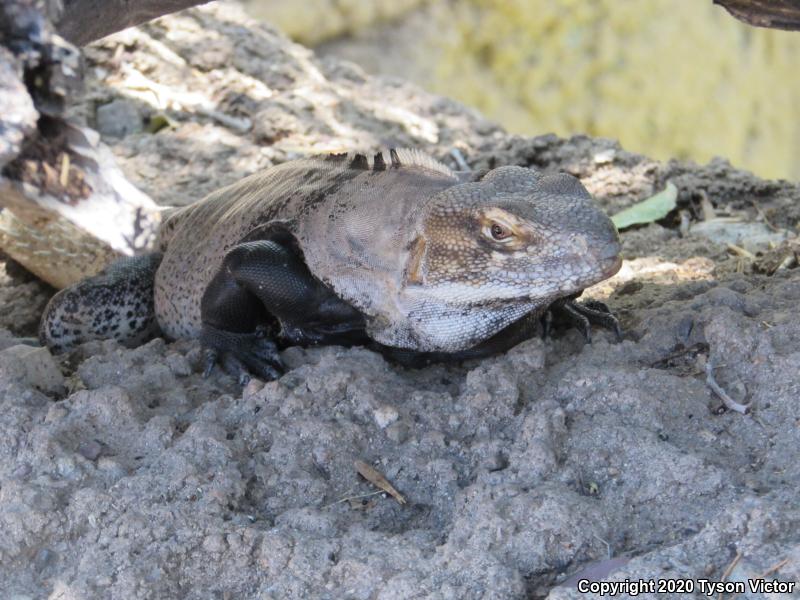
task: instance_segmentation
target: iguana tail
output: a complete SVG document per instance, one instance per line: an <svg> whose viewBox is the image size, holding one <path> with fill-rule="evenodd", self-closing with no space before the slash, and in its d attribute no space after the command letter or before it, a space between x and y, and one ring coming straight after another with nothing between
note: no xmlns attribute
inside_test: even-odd
<svg viewBox="0 0 800 600"><path fill-rule="evenodd" d="M66 351L91 340L114 339L127 346L136 346L159 334L154 307L154 285L155 273L162 259L162 254L149 254L136 257L120 259L98 274L60 291L49 302L42 317L39 328L39 341L55 353Z"/></svg>

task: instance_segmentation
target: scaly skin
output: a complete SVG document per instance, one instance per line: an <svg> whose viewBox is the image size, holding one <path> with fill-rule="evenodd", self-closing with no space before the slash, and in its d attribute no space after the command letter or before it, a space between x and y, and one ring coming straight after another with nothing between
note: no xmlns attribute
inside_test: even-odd
<svg viewBox="0 0 800 600"><path fill-rule="evenodd" d="M564 174L546 175L520 167L500 167L475 180L452 171L421 152L407 150L376 155L371 164L363 155L305 159L287 163L251 176L167 217L160 233L163 258L155 273L153 294L156 320L168 338L199 337L218 354L231 355L237 364L266 377L273 372L257 365L274 363L273 339L281 343L367 343L399 353L433 357L481 355L501 350L530 336L530 325L556 301L571 298L589 286L613 275L621 264L617 230L576 178ZM42 339L52 346L61 342L47 338L55 327L43 320ZM70 343L82 338L73 334Z"/></svg>

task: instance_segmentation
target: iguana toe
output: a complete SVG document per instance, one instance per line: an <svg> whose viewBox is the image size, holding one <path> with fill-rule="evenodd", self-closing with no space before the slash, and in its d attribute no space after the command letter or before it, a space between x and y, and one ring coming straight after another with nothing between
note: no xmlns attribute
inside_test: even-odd
<svg viewBox="0 0 800 600"><path fill-rule="evenodd" d="M249 333L237 333L214 328L206 324L201 331L201 342L206 351L203 376L208 378L215 364L220 363L224 370L235 377L243 385L247 383L251 375L266 381L277 379L285 371L275 343L268 335L267 331L260 327Z"/></svg>
<svg viewBox="0 0 800 600"><path fill-rule="evenodd" d="M619 320L605 303L593 299L581 304L575 303L579 311L588 318L591 324L598 325L613 332L616 338L617 342L621 342L623 338L623 332Z"/></svg>
<svg viewBox="0 0 800 600"><path fill-rule="evenodd" d="M597 325L613 331L618 342L622 340L623 333L618 319L603 302L591 300L584 303L580 303L573 299L567 299L552 304L542 317L542 322L544 338L549 336L554 318L568 323L579 330L588 344L592 342L592 325Z"/></svg>

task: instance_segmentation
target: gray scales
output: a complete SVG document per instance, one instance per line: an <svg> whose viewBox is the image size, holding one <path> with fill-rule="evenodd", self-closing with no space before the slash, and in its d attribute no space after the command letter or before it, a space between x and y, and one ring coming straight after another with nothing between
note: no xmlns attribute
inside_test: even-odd
<svg viewBox="0 0 800 600"><path fill-rule="evenodd" d="M587 287L614 275L621 265L620 246L615 227L576 178L566 174L547 175L523 167L505 166L483 173L457 173L418 150L391 150L387 156L337 155L297 160L266 169L167 215L160 229L158 254L123 260L104 272L59 292L47 306L40 328L41 342L58 352L92 339L114 338L130 346L160 332L169 338L200 338L209 352L209 367L218 359L242 375L249 372L265 378L276 377L281 369L277 347L294 344L366 344L409 364L441 359L478 357L505 350L536 333L543 316L559 311L588 332L593 321L620 332L616 319L599 303L578 304L573 300Z"/></svg>

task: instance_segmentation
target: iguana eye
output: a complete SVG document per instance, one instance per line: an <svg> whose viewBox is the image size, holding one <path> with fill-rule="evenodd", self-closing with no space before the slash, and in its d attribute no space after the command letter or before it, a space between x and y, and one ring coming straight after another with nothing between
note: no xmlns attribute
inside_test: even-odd
<svg viewBox="0 0 800 600"><path fill-rule="evenodd" d="M510 240L513 235L511 228L497 222L495 222L490 225L489 232L492 238L497 241L503 241Z"/></svg>

